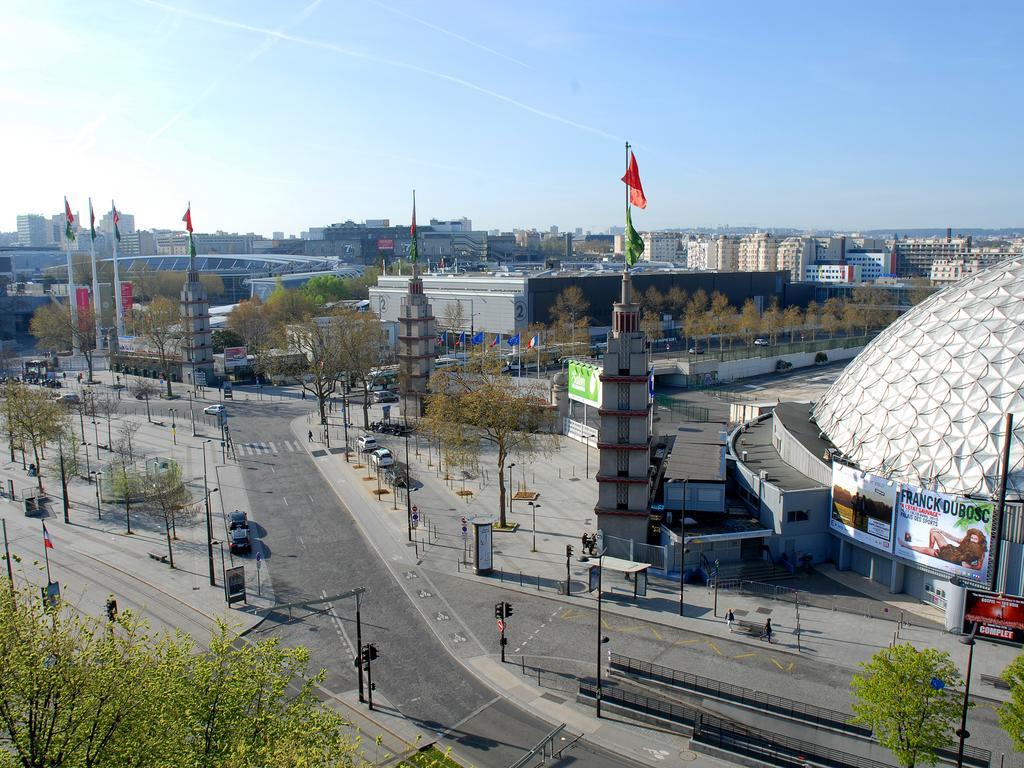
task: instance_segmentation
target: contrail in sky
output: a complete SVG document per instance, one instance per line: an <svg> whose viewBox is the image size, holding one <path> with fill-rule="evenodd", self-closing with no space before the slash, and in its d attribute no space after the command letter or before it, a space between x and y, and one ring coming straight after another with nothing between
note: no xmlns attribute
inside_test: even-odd
<svg viewBox="0 0 1024 768"><path fill-rule="evenodd" d="M439 26L376 0L368 0L373 4L390 12L403 17L442 34L447 35L486 52L526 68L532 69L529 64L491 48L448 29L443 28Z"/></svg>
<svg viewBox="0 0 1024 768"><path fill-rule="evenodd" d="M136 0L136 2L150 6L180 13L186 17L216 25L268 36L296 44L329 51L345 56L414 72L452 83L503 102L522 110L554 122L570 126L603 138L620 142L625 140L601 129L574 121L556 114L548 112L458 77L409 63L360 52L327 42L293 35L282 31L260 27L203 13L187 10L156 0Z"/></svg>
<svg viewBox="0 0 1024 768"><path fill-rule="evenodd" d="M161 136L187 114L200 104L229 77L241 68L238 66L207 84L197 97L161 125L148 139L150 143ZM250 51L245 60L246 65L261 57L278 43L280 38L269 36ZM322 2L322 0L314 0L293 19L278 27L276 31L280 32L308 18ZM192 15L187 12L177 10L169 6L164 6L167 10L180 15Z"/></svg>

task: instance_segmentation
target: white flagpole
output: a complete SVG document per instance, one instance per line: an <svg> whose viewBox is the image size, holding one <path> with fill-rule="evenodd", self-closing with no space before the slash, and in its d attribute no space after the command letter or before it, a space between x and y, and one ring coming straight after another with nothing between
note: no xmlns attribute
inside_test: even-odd
<svg viewBox="0 0 1024 768"><path fill-rule="evenodd" d="M96 338L96 353L99 353L102 348L102 315L97 266L95 253L94 222L94 216L91 198L89 198L90 220L90 252L92 272L92 282L93 308L96 326L95 330Z"/></svg>
<svg viewBox="0 0 1024 768"><path fill-rule="evenodd" d="M113 272L116 320L117 332L119 336L125 336L124 317L124 312L122 300L121 285L119 276L117 231L116 216L116 208L113 199L111 204L112 216L115 220L113 223L114 228L113 241Z"/></svg>
<svg viewBox="0 0 1024 768"><path fill-rule="evenodd" d="M73 277L73 267L71 245L71 239L67 236L67 232L70 225L65 212L65 240L68 278L67 289L72 325L76 331L72 333L72 339L73 353L77 355L80 351L77 332L78 324L77 308ZM68 205L65 197L65 206L67 211Z"/></svg>

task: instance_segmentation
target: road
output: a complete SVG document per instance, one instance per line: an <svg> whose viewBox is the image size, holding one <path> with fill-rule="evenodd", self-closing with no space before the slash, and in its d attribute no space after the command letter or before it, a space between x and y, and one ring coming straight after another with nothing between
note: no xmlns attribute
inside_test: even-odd
<svg viewBox="0 0 1024 768"><path fill-rule="evenodd" d="M232 437L237 449L251 443L273 445L277 453L237 452L254 518L279 603L320 598L363 585L368 589L362 603L363 642L374 642L381 653L372 673L379 692L404 716L429 731L447 736L460 756L479 766L507 766L551 730L551 725L494 693L457 661L428 626L391 569L383 562L317 469L307 452L296 445L288 421L308 409L300 404L237 401L230 405ZM356 640L354 605L351 600L301 620L264 623L258 636L272 634L286 644L309 647L313 666L326 668L325 688L337 692L355 689L358 680L352 662ZM579 761L597 768L628 765L632 762L580 741L559 765ZM458 592L489 588L467 582ZM435 598L429 587L415 589L422 597ZM446 614L439 610L438 623L444 623Z"/></svg>

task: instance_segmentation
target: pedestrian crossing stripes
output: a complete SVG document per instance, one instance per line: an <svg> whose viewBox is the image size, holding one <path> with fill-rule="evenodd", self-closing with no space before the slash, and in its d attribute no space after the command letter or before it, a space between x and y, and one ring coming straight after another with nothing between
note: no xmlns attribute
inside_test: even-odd
<svg viewBox="0 0 1024 768"><path fill-rule="evenodd" d="M304 449L298 441L287 441L267 442L248 442L235 444L237 453L247 456L272 455L278 455L282 452L287 452L292 453L299 452L303 452Z"/></svg>

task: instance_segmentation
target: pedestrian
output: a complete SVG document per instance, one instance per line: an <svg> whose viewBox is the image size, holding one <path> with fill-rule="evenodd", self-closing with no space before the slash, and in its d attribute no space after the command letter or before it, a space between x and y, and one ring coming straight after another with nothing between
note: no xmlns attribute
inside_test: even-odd
<svg viewBox="0 0 1024 768"><path fill-rule="evenodd" d="M62 374L62 379L65 380L66 380L66 371L63 371Z"/></svg>
<svg viewBox="0 0 1024 768"><path fill-rule="evenodd" d="M730 633L732 630L733 624L735 620L735 616L733 611L731 608L726 611L725 619L728 626Z"/></svg>
<svg viewBox="0 0 1024 768"><path fill-rule="evenodd" d="M770 617L766 619L766 621L763 630L763 636L771 645L772 639L772 635L773 631Z"/></svg>
<svg viewBox="0 0 1024 768"><path fill-rule="evenodd" d="M301 399L304 400L306 399L306 392L304 388L301 391Z"/></svg>
<svg viewBox="0 0 1024 768"><path fill-rule="evenodd" d="M308 442L313 442L313 434L312 430L308 430Z"/></svg>

